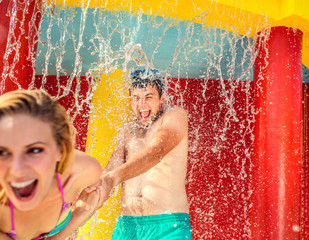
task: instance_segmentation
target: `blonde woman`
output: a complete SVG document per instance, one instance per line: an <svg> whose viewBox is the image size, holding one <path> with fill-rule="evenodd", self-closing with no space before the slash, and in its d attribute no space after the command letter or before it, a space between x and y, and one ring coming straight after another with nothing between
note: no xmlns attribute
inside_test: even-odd
<svg viewBox="0 0 309 240"><path fill-rule="evenodd" d="M95 209L87 208L80 208L72 212L72 201L80 189L96 182L101 174L101 167L97 160L85 153L73 149L72 138L72 130L65 109L42 90L21 90L7 93L0 97L0 220L0 239L20 239L24 240L37 239L62 239L86 220ZM98 201L95 194L89 195L82 194L81 198L86 201Z"/></svg>

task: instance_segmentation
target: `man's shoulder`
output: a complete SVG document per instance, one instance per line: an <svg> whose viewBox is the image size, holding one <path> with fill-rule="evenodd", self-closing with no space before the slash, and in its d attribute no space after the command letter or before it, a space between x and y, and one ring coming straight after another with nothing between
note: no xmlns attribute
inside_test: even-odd
<svg viewBox="0 0 309 240"><path fill-rule="evenodd" d="M187 114L187 112L183 107L179 106L172 106L174 107L170 108L173 112L174 111L182 113Z"/></svg>
<svg viewBox="0 0 309 240"><path fill-rule="evenodd" d="M119 134L123 136L125 141L126 139L126 138L130 136L131 133L132 135L132 132L135 132L137 128L136 126L136 122L134 121L128 121L130 122L126 122L122 124L120 130Z"/></svg>
<svg viewBox="0 0 309 240"><path fill-rule="evenodd" d="M119 130L126 131L132 128L135 124L135 122L133 121L128 121L130 122L126 122L121 125L121 129Z"/></svg>
<svg viewBox="0 0 309 240"><path fill-rule="evenodd" d="M169 108L164 112L164 116L174 116L178 118L179 117L183 118L187 118L187 112L183 107L179 106L174 106L170 108Z"/></svg>

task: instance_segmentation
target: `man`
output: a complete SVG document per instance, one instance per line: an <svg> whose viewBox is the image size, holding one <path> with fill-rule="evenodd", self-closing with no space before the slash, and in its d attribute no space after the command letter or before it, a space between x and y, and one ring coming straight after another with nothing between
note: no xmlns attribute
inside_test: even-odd
<svg viewBox="0 0 309 240"><path fill-rule="evenodd" d="M107 165L104 170L104 174L101 179L101 199L106 200L115 186L122 183L121 215L113 233L112 240L137 239L149 240L154 239L191 239L191 229L189 221L189 209L185 187L185 182L187 166L188 138L188 121L186 111L179 107L164 109L165 100L161 78L157 70L139 70L131 73L131 84L129 90L132 109L136 118L131 122L124 124L119 132L117 145Z"/></svg>

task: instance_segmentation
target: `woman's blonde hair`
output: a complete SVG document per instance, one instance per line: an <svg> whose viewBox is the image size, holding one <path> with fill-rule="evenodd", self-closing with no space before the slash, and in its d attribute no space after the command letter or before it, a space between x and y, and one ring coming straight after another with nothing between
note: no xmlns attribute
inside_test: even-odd
<svg viewBox="0 0 309 240"><path fill-rule="evenodd" d="M0 98L0 120L3 116L17 114L28 114L28 115L39 119L45 122L50 123L53 135L56 142L62 153L62 158L56 168L56 172L63 173L72 162L73 144L73 130L64 107L57 103L49 94L42 90L16 90L3 94ZM0 185L0 201L3 201L5 194Z"/></svg>

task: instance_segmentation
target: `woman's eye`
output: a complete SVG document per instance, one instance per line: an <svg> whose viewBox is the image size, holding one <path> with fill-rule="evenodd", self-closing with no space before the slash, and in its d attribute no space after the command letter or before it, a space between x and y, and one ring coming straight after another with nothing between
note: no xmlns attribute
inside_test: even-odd
<svg viewBox="0 0 309 240"><path fill-rule="evenodd" d="M31 153L35 154L43 152L43 148L30 148L28 151L28 153Z"/></svg>
<svg viewBox="0 0 309 240"><path fill-rule="evenodd" d="M8 156L9 154L9 152L4 150L0 150L0 157Z"/></svg>

